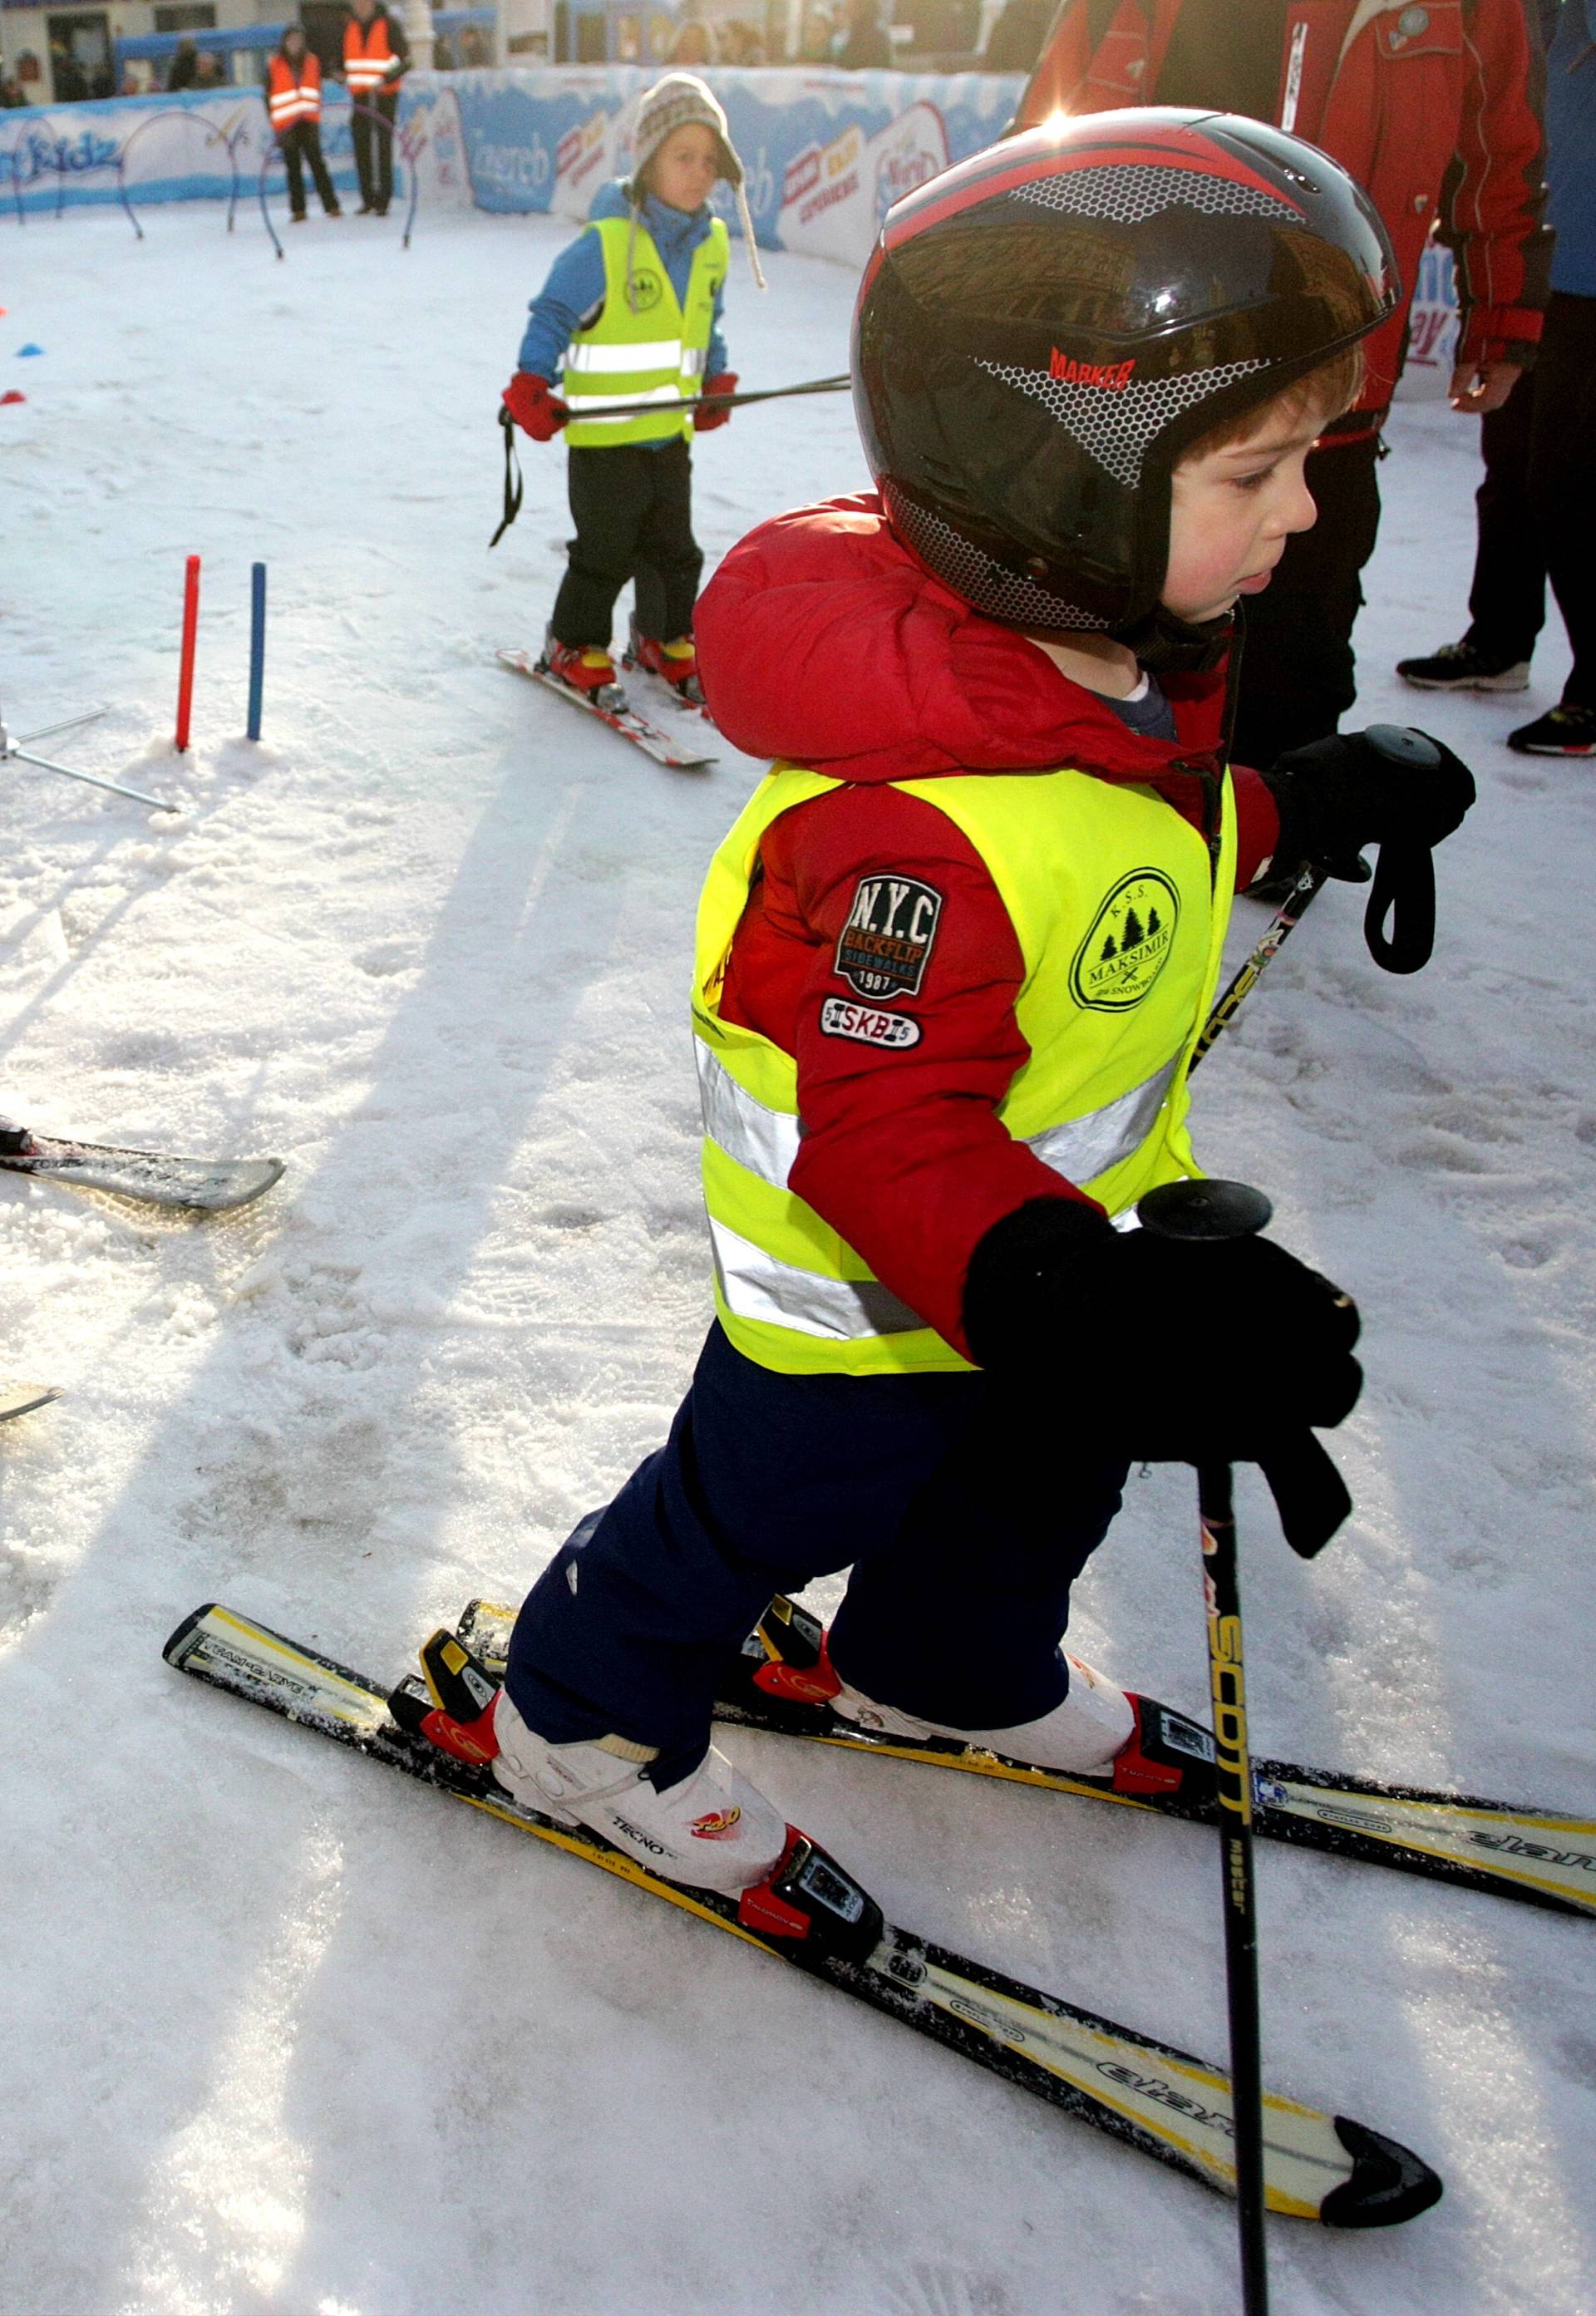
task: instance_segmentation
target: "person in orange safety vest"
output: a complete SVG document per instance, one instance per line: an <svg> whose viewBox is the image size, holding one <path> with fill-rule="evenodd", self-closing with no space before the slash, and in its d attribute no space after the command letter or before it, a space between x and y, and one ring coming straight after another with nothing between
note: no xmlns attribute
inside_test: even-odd
<svg viewBox="0 0 1596 2316"><path fill-rule="evenodd" d="M398 83L411 65L409 46L405 31L380 0L351 0L352 13L343 29L344 75L353 106L352 132L361 193L361 214L385 215L391 199L393 126L397 113Z"/></svg>
<svg viewBox="0 0 1596 2316"><path fill-rule="evenodd" d="M303 166L308 162L326 216L334 218L343 214L322 151L318 129L322 102L322 76L319 58L307 45L304 31L297 24L287 27L268 69L267 102L271 125L286 165L292 222L304 222L307 211Z"/></svg>

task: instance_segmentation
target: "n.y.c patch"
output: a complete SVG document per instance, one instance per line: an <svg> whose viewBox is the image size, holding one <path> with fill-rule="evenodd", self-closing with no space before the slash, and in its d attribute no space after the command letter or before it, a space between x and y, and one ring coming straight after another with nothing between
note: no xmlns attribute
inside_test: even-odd
<svg viewBox="0 0 1596 2316"><path fill-rule="evenodd" d="M881 875L860 879L837 946L834 970L860 995L871 999L913 996L919 993L936 936L943 896L923 881Z"/></svg>

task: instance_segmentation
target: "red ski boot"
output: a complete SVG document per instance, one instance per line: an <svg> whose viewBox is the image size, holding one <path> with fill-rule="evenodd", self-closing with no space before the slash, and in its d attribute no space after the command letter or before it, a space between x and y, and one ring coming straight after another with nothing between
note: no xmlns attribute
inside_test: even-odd
<svg viewBox="0 0 1596 2316"><path fill-rule="evenodd" d="M546 638L542 667L566 685L613 713L625 707L624 695L619 684L616 668L608 650L601 646L561 644L550 633Z"/></svg>
<svg viewBox="0 0 1596 2316"><path fill-rule="evenodd" d="M690 633L664 643L641 635L634 619L631 623L629 642L623 664L655 675L669 685L685 703L702 708L705 698L698 672L695 644Z"/></svg>

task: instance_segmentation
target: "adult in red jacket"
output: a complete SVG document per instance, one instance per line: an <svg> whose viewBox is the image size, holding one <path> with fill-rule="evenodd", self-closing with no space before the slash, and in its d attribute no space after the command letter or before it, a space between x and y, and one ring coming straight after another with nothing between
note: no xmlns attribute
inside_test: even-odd
<svg viewBox="0 0 1596 2316"><path fill-rule="evenodd" d="M1274 122L1328 151L1374 200L1392 241L1405 295L1393 317L1368 342L1366 387L1355 409L1329 429L1307 477L1320 521L1291 543L1266 598L1250 606L1235 746L1244 761L1268 765L1281 753L1329 734L1357 697L1351 636L1378 530L1379 432L1402 364L1420 257L1432 226L1456 256L1463 325L1450 391L1453 410L1477 417L1501 407L1538 343L1547 298L1549 240L1544 227L1543 61L1538 27L1524 0L1065 0L1017 113L1018 125L1133 105L1202 105Z"/></svg>
<svg viewBox="0 0 1596 2316"><path fill-rule="evenodd" d="M322 104L322 76L319 58L308 49L304 31L298 24L287 27L269 68L267 97L271 125L286 165L292 221L304 222L307 211L303 169L308 163L326 216L341 217L341 207L323 156L318 132Z"/></svg>

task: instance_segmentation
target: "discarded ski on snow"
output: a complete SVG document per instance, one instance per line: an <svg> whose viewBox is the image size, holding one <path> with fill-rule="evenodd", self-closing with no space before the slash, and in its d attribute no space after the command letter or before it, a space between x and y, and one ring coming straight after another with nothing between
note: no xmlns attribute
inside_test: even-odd
<svg viewBox="0 0 1596 2316"><path fill-rule="evenodd" d="M1463 1885L1557 1911L1596 1916L1596 1822L1440 1790L1396 1785L1253 1757L1254 1834ZM806 1611L780 1595L745 1648L733 1682L715 1709L722 1721L817 1742L1107 1801L1208 1825L1217 1822L1212 1737L1202 1725L1152 1699L1139 1699L1135 1753L1116 1765L1118 1779L1057 1774L949 1739L916 1740L873 1733L836 1715L825 1700L836 1685L823 1654L824 1627ZM459 1623L460 1639L500 1674L514 1611L474 1600Z"/></svg>
<svg viewBox="0 0 1596 2316"><path fill-rule="evenodd" d="M26 1414L57 1400L61 1395L58 1388L38 1385L12 1383L0 1385L0 1423Z"/></svg>
<svg viewBox="0 0 1596 2316"><path fill-rule="evenodd" d="M487 1775L398 1727L383 1688L362 1675L220 1606L198 1608L170 1638L164 1654L174 1666L453 1795L847 1991L1067 2113L1225 2193L1234 2188L1228 2084L1222 2071L1186 2053L1014 1981L890 1925L844 1868L799 1836L762 1910L666 1882L584 1829L568 1827L512 1801ZM1429 2207L1442 2192L1437 2176L1413 2153L1357 2123L1270 2094L1265 2101L1268 2203L1272 2211L1350 2228L1395 2224Z"/></svg>
<svg viewBox="0 0 1596 2316"><path fill-rule="evenodd" d="M285 1170L280 1160L211 1160L53 1138L14 1127L0 1126L0 1169L60 1180L159 1207L218 1213L248 1204L273 1186Z"/></svg>
<svg viewBox="0 0 1596 2316"><path fill-rule="evenodd" d="M579 693L542 664L538 655L531 650L500 649L496 655L500 663L531 678L563 698L578 711L591 715L629 741L659 763L676 769L699 769L718 761L715 755L683 745L629 706L611 709Z"/></svg>

